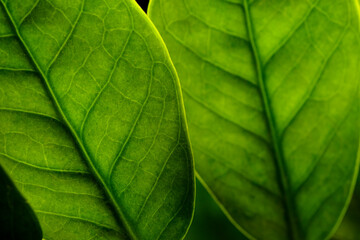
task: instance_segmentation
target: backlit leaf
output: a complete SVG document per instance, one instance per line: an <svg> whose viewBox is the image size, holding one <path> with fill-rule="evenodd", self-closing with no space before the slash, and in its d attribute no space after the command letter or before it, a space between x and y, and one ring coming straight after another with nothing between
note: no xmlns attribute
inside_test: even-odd
<svg viewBox="0 0 360 240"><path fill-rule="evenodd" d="M197 172L234 224L252 237L259 239L326 239L334 232L345 212L351 196L357 175L359 136L359 83L360 79L359 8L357 0L299 0L293 1L269 0L152 0L148 12L163 37L178 73L183 91Z"/></svg>
<svg viewBox="0 0 360 240"><path fill-rule="evenodd" d="M0 19L0 163L34 210L39 220L46 239L182 239L192 218L194 191L193 167L177 77L165 47L155 29L134 0L1 0Z"/></svg>

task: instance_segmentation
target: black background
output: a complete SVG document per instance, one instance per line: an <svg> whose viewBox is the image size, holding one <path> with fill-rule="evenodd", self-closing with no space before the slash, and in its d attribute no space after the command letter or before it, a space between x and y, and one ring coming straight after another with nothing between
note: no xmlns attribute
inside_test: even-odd
<svg viewBox="0 0 360 240"><path fill-rule="evenodd" d="M150 0L136 0L137 2L141 7L144 11L145 12L147 12L147 8L149 1Z"/></svg>

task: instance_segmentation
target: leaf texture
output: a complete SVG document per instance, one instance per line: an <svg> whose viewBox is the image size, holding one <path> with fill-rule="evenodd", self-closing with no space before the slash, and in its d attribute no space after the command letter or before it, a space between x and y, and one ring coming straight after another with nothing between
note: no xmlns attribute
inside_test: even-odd
<svg viewBox="0 0 360 240"><path fill-rule="evenodd" d="M187 230L193 213L194 191L194 173L178 80L167 51L158 34L146 16L135 2L130 0L1 0L0 17L0 163L20 191L30 204L39 220L46 239L181 239Z"/></svg>
<svg viewBox="0 0 360 240"><path fill-rule="evenodd" d="M300 0L296 1L266 0L152 0L148 13L164 39L180 78L198 176L217 200L234 224L251 238L262 239L325 239L332 235L344 214L354 187L358 169L359 121L359 6L356 0Z"/></svg>

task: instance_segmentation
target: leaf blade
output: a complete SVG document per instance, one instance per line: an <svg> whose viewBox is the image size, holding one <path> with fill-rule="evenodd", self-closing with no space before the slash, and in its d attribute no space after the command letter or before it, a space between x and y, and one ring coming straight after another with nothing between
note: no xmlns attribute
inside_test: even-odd
<svg viewBox="0 0 360 240"><path fill-rule="evenodd" d="M351 128L358 129L358 102L359 81L356 77L358 62L358 15L353 1L326 3L322 1L299 1L295 3L276 1L190 1L170 1L152 0L149 9L149 16L155 22L167 45L179 75L185 95L185 101L196 162L196 170L233 221L252 236L261 239L288 239L288 233L292 239L322 239L330 236L342 217L353 189L358 161L357 151L359 139L359 130L351 132ZM343 165L339 166L334 159L339 158L336 148L344 149ZM296 219L288 225L288 210L295 210ZM333 174L344 182L344 188L329 178ZM337 206L327 218L324 208L333 209L329 206ZM339 168L346 169L346 174L331 167L330 161ZM290 208L280 202L290 198ZM277 164L284 154L284 163L277 169ZM349 65L342 62L336 63L337 59L341 59ZM350 148L346 148L344 143L343 138Z"/></svg>
<svg viewBox="0 0 360 240"><path fill-rule="evenodd" d="M136 238L153 239L168 236L179 238L184 235L191 219L193 204L193 179L191 155L187 140L185 122L175 74L165 48L161 44L155 30L133 2L129 1L112 2L92 1L76 1L69 3L54 1L28 1L19 9L17 1L1 2L15 29L16 33L39 74L36 81L42 80L47 84L43 93L47 102L54 101L56 107L50 107L60 115L62 131L66 132L64 139L68 139L67 146L71 146L75 158L82 175L95 175L95 180L84 179L82 184L88 185L83 196L93 197L91 192L97 192L95 201L104 203L90 204L96 214L91 215L79 200L73 207L69 207L71 202L62 199L64 206L73 216L49 210L37 210L37 214L42 216L42 226L46 226L46 220L55 223L57 218L67 218L55 232L47 229L46 234L55 239L65 237L80 239L101 236L105 239L120 238ZM86 220L107 231L93 230L88 232L88 236L75 232L76 225L69 225L87 214L98 221ZM104 199L98 199L104 189L112 207L107 206ZM51 192L66 192L46 186L44 189ZM49 163L44 153L45 169ZM45 43L41 48L37 47L39 41ZM150 101L142 99L146 93ZM140 109L138 98L143 101ZM71 138L75 139L76 144L71 143ZM50 128L45 122L43 128ZM117 210L113 217L111 210ZM9 127L9 121L3 128ZM16 170L12 172L16 179ZM80 164L84 159L87 164ZM35 198L28 193L27 197ZM79 192L84 189L74 189ZM93 28L89 33L89 27Z"/></svg>

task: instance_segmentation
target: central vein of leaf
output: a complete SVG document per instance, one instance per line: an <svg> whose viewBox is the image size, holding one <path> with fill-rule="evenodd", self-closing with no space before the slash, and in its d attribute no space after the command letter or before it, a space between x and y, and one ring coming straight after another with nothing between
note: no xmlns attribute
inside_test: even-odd
<svg viewBox="0 0 360 240"><path fill-rule="evenodd" d="M268 93L265 86L262 65L259 54L255 39L253 26L251 17L250 12L248 0L244 0L244 7L248 32L249 37L252 49L256 64L256 68L258 81L260 87L263 104L266 113L267 119L267 123L270 133L272 139L273 147L272 145L274 155L277 172L279 179L279 184L284 196L284 203L286 211L286 215L285 217L289 226L289 235L290 239L298 240L303 239L301 228L300 228L295 208L295 204L291 191L288 176L285 168L285 164L283 155L280 144L279 137L276 130L275 125L275 120L273 115L271 109Z"/></svg>

